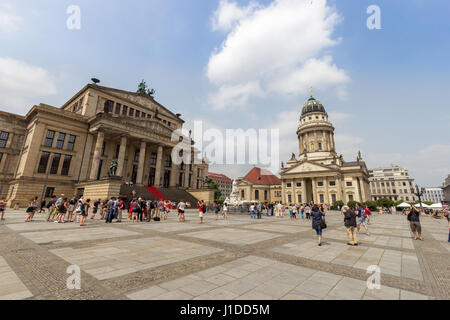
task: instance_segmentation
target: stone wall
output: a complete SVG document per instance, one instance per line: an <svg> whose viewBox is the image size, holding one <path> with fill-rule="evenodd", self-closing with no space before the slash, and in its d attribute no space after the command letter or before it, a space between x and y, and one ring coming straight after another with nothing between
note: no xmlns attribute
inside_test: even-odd
<svg viewBox="0 0 450 320"><path fill-rule="evenodd" d="M193 196L198 199L201 200L203 200L208 205L213 203L214 201L214 190L212 189L188 189L187 191Z"/></svg>

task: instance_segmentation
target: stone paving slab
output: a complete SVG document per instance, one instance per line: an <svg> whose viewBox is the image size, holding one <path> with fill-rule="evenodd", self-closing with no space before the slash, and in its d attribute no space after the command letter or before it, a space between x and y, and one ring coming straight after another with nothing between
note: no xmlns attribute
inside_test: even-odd
<svg viewBox="0 0 450 320"><path fill-rule="evenodd" d="M22 236L35 242L39 244L51 243L56 242L65 242L88 241L101 239L105 239L128 236L136 236L140 233L123 230L117 228L109 227L87 228L84 229L80 227L76 232L65 230L45 231L25 233L21 233L21 237Z"/></svg>
<svg viewBox="0 0 450 320"><path fill-rule="evenodd" d="M248 231L237 229L233 229L223 228L209 231L205 231L186 233L181 235L197 238L208 240L223 242L235 245L242 246L253 244L266 240L272 239L278 237L279 235L271 233L263 232L252 231Z"/></svg>
<svg viewBox="0 0 450 320"><path fill-rule="evenodd" d="M4 258L0 256L0 300L20 300L32 297L33 295L23 283L16 274L7 263Z"/></svg>
<svg viewBox="0 0 450 320"><path fill-rule="evenodd" d="M183 260L219 252L221 249L213 248L196 244L158 237L148 238L114 242L101 244L86 248L78 249L66 248L51 250L51 252L72 264L76 264L84 271L99 280L109 279L142 270L149 269Z"/></svg>
<svg viewBox="0 0 450 320"><path fill-rule="evenodd" d="M371 290L367 288L366 282L315 270L287 264L272 260L254 256L249 256L229 263L171 281L163 283L135 292L127 294L127 298L139 300L153 299L157 300L162 299L225 300L272 300L281 299L285 300L342 299L383 299L390 300L427 299L429 297L412 292L384 286L379 290ZM215 281L220 278L219 282Z"/></svg>
<svg viewBox="0 0 450 320"><path fill-rule="evenodd" d="M314 240L300 240L272 249L273 251L298 257L302 257L314 260L322 261L328 263L338 264L366 270L369 265L377 265L381 268L381 272L400 277L406 277L422 281L423 278L418 260L414 253L407 253L399 251L374 248L369 248L361 246L357 247L349 246L342 243L335 243L332 245L325 244L321 247L317 246Z"/></svg>

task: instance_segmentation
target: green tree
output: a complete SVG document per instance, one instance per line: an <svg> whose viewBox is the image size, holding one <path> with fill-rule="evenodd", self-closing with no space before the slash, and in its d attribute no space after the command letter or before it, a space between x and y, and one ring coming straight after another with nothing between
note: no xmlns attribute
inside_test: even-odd
<svg viewBox="0 0 450 320"><path fill-rule="evenodd" d="M363 203L362 204L363 207L367 206L368 207L370 211L376 211L377 209L377 202L373 201L367 201Z"/></svg>
<svg viewBox="0 0 450 320"><path fill-rule="evenodd" d="M352 209L356 209L356 203L358 202L354 201L350 201L346 204Z"/></svg>
<svg viewBox="0 0 450 320"><path fill-rule="evenodd" d="M394 206L394 201L390 199L384 198L377 200L377 205L380 207L389 208L393 206Z"/></svg>
<svg viewBox="0 0 450 320"><path fill-rule="evenodd" d="M334 210L338 210L338 208L341 208L341 210L344 205L344 202L339 200L339 201L334 202L332 206L333 211Z"/></svg>

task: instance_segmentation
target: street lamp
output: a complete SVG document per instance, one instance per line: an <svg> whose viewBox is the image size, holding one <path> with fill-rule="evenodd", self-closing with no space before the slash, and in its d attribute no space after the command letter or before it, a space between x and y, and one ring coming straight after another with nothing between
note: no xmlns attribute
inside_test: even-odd
<svg viewBox="0 0 450 320"><path fill-rule="evenodd" d="M420 190L418 185L416 183L416 191L415 195L418 196L421 210L423 210L423 207L421 198L424 192L422 191L424 190Z"/></svg>

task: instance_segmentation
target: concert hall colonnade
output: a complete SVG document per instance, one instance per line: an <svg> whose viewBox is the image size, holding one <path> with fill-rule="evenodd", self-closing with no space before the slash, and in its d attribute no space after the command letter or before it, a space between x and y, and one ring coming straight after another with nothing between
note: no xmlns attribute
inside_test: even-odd
<svg viewBox="0 0 450 320"><path fill-rule="evenodd" d="M6 198L9 206L18 203L22 206L27 206L31 198L44 196L47 200L53 195L64 194L69 197L82 194L87 198L96 199L119 195L120 189L125 183L132 182L136 185L160 188L183 188L194 193L204 188L203 182L208 174L208 165L206 159L199 159L199 152L192 141L189 146L192 160L190 164L177 164L171 159L172 150L179 142L171 138L174 130L181 129L184 123L180 114L175 114L157 102L148 94L125 91L92 84L88 84L72 98L60 108L42 104L35 106L24 116L0 111L0 134L5 143L0 143L0 173L1 185L0 196ZM117 169L115 176L110 176L109 171L111 164L117 161ZM189 142L190 137L183 137Z"/></svg>

